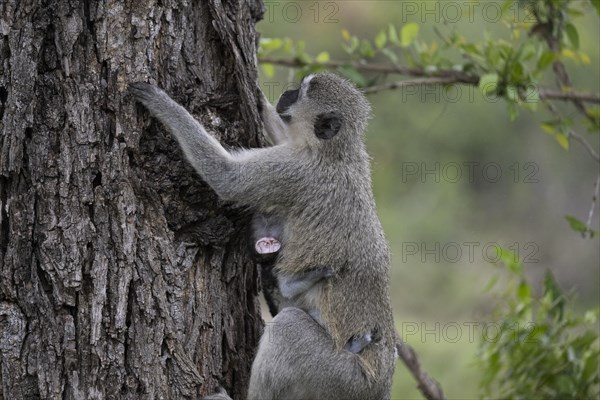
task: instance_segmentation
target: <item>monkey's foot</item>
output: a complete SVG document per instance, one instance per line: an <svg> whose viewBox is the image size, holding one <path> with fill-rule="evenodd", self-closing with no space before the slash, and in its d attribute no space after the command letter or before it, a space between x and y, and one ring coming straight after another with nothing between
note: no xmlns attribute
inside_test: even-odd
<svg viewBox="0 0 600 400"><path fill-rule="evenodd" d="M255 245L255 249L258 254L268 254L275 253L280 250L281 244L278 240L272 237L266 237L258 239Z"/></svg>

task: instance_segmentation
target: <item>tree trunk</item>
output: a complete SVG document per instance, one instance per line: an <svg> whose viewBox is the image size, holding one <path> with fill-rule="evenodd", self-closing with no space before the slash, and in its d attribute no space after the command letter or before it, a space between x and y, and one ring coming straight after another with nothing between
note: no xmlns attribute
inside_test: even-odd
<svg viewBox="0 0 600 400"><path fill-rule="evenodd" d="M260 0L134 1L3 0L0 4L0 324L1 399L61 398L66 399L173 399L198 398L211 391L222 382L237 399L245 396L251 362L262 326L257 299L257 272L248 257L244 235L248 216L218 199L185 162L175 141L126 93L129 82L148 81L158 84L197 117L227 145L257 146L260 121L256 108L255 23L263 14Z"/></svg>

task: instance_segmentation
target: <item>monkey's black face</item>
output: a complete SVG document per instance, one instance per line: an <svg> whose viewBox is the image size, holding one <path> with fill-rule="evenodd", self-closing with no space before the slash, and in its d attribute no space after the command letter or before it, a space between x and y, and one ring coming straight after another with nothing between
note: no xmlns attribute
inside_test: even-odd
<svg viewBox="0 0 600 400"><path fill-rule="evenodd" d="M281 96L276 106L276 111L281 117L284 121L289 122L292 116L285 114L285 113L293 104L297 102L299 95L299 89L295 90L289 90L284 92Z"/></svg>

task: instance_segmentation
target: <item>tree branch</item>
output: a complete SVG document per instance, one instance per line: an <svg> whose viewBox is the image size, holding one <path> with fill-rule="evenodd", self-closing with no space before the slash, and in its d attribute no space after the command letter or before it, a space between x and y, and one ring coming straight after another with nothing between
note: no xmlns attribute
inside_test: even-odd
<svg viewBox="0 0 600 400"><path fill-rule="evenodd" d="M573 101L577 100L577 101L593 103L600 104L600 94L596 93L586 93L570 91L562 91L554 89L546 88L537 88L538 92L541 99L549 99L556 100Z"/></svg>
<svg viewBox="0 0 600 400"><path fill-rule="evenodd" d="M399 356L402 360L417 382L418 384L418 388L427 400L444 400L445 398L441 387L438 382L431 378L421 367L415 351L404 341L401 340L396 346Z"/></svg>
<svg viewBox="0 0 600 400"><path fill-rule="evenodd" d="M373 93L385 90L396 89L407 86L441 84L455 84L478 85L480 77L476 75L468 74L460 71L450 70L441 70L429 72L417 67L407 67L390 64L381 64L360 62L332 61L317 64L328 69L334 69L346 66L350 66L360 71L393 74L398 74L416 77L421 77L424 79L403 80L391 82L365 88L364 93ZM584 93L572 91L563 91L541 87L537 89L541 99L584 102L600 104L600 94L594 93ZM297 59L289 59L265 57L260 57L259 63L277 65L292 68L298 68L313 65Z"/></svg>
<svg viewBox="0 0 600 400"><path fill-rule="evenodd" d="M531 28L530 35L539 35L546 43L549 49L555 54L560 54L561 50L560 36L562 32L562 23L564 23L564 10L555 8L551 2L547 2L549 9L548 21L543 21L536 7L532 7L533 15L538 23ZM552 67L560 87L565 88L570 92L572 88L572 83L563 62L558 58L553 62ZM584 99L572 97L568 98L574 105L577 110L586 118L595 124L596 122L593 116L587 113L584 104Z"/></svg>
<svg viewBox="0 0 600 400"><path fill-rule="evenodd" d="M444 84L448 84L459 83L452 77L430 77L428 78L423 78L408 80L404 80L385 83L380 85L370 86L363 89L363 92L367 94L372 93L409 86L432 85Z"/></svg>
<svg viewBox="0 0 600 400"><path fill-rule="evenodd" d="M440 70L433 72L429 72L419 67L408 67L391 64L383 64L349 61L340 61L333 60L317 64L328 69L333 69L346 66L352 67L360 71L393 74L399 74L418 77L453 77L457 83L477 84L479 80L478 76L471 75L460 71L450 70ZM297 59L290 59L266 57L259 57L259 63L276 65L294 68L298 68L313 65L312 63L308 63Z"/></svg>

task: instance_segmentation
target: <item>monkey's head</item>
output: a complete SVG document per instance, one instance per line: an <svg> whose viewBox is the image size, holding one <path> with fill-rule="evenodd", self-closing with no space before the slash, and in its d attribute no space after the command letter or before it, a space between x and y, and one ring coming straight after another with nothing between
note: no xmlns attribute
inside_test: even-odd
<svg viewBox="0 0 600 400"><path fill-rule="evenodd" d="M278 113L288 126L289 131L295 140L301 140L310 146L328 147L332 145L337 146L362 142L362 135L366 127L367 121L370 115L370 106L364 95L351 82L332 73L322 73L308 76L303 79L298 89L285 91L281 96L276 107Z"/></svg>

